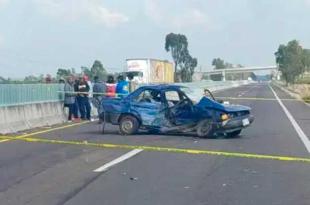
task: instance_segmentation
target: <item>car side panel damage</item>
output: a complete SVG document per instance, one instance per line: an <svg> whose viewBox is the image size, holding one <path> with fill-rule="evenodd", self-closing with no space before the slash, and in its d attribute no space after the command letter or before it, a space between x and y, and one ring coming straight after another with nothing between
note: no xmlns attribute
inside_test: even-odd
<svg viewBox="0 0 310 205"><path fill-rule="evenodd" d="M121 126L122 133L133 133L130 126L132 123L135 130L142 129L164 133L171 132L182 132L195 133L201 137L205 137L220 133L230 135L239 134L243 128L247 127L253 122L254 118L250 113L251 108L240 105L226 105L208 97L202 97L200 101L196 104L185 93L182 86L170 85L152 85L141 87L126 97L121 99L103 99L101 103L103 112L100 116L105 123L110 123Z"/></svg>

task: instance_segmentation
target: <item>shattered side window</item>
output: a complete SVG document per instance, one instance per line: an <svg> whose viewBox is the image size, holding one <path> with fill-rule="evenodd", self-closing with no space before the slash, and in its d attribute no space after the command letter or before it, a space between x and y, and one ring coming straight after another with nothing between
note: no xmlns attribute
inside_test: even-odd
<svg viewBox="0 0 310 205"><path fill-rule="evenodd" d="M169 101L180 101L180 99L179 95L177 91L166 91L165 95L166 93L166 100Z"/></svg>
<svg viewBox="0 0 310 205"><path fill-rule="evenodd" d="M155 90L154 90L149 89L145 90L139 94L135 99L134 97L134 101L138 102L151 103L161 103L161 97L160 92Z"/></svg>
<svg viewBox="0 0 310 205"><path fill-rule="evenodd" d="M178 92L176 91L167 91L165 92L166 100L167 102L169 107L171 107L178 103L180 101L180 97Z"/></svg>

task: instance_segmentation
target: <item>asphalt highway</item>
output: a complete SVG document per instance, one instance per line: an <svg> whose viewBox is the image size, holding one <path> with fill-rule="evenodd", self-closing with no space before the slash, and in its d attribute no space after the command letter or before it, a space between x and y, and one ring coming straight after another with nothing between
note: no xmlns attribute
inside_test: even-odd
<svg viewBox="0 0 310 205"><path fill-rule="evenodd" d="M231 101L230 103L246 105L251 107L255 120L252 126L242 131L239 137L231 138L221 137L209 139L202 139L188 135L161 135L142 133L132 136L126 136L120 135L117 126L107 126L105 135L101 133L101 127L95 122L66 127L59 129L42 128L42 132L37 133L30 131L12 136L3 136L0 140L0 205L84 205L88 204L95 205L189 205L260 205L264 204L273 205L310 205L310 155L309 151L310 123L310 106L300 101L294 99L277 87L266 83L256 83L216 92L214 96ZM293 160L289 161L282 157L309 159L304 161ZM276 156L280 159L263 158L264 156Z"/></svg>

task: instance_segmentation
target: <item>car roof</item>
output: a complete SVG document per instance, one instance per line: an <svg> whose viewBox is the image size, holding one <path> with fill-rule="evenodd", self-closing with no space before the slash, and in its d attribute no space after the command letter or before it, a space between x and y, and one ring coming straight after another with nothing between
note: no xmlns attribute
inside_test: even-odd
<svg viewBox="0 0 310 205"><path fill-rule="evenodd" d="M184 88L186 87L181 85L167 84L155 84L153 85L148 85L142 86L139 88L148 89L163 90L177 89Z"/></svg>

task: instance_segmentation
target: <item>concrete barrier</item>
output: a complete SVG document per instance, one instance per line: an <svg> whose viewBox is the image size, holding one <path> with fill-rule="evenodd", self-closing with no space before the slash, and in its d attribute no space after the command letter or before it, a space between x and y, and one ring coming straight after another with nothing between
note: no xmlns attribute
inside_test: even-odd
<svg viewBox="0 0 310 205"><path fill-rule="evenodd" d="M56 124L62 123L66 121L66 117L65 116L62 102L47 102L45 103L39 103L22 105L12 106L0 107L0 134L4 134L13 133L23 130L46 126L50 126Z"/></svg>

